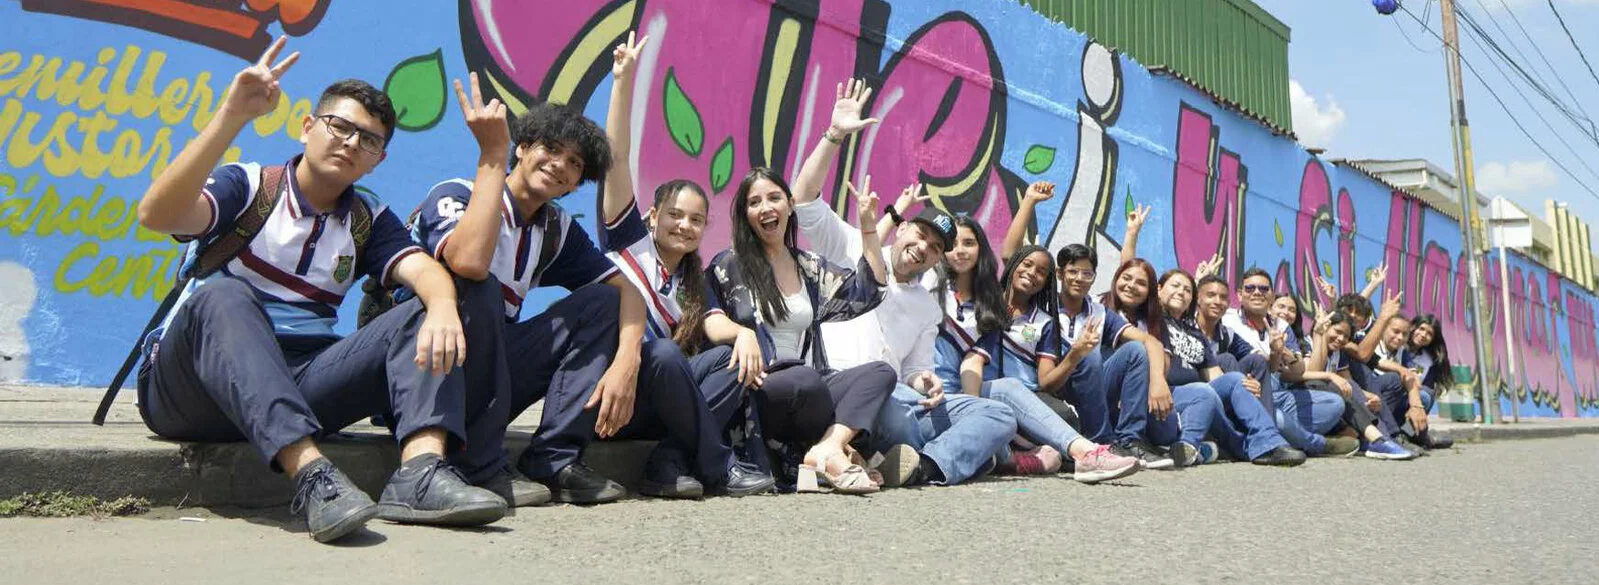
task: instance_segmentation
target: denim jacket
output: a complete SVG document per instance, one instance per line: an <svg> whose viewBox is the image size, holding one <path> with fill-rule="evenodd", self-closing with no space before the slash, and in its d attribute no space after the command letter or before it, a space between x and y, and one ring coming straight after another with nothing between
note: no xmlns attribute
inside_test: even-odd
<svg viewBox="0 0 1599 585"><path fill-rule="evenodd" d="M815 315L802 343L802 353L810 351L810 366L820 371L830 370L820 332L820 323L847 321L858 317L876 308L884 298L884 285L876 281L864 257L851 269L834 264L809 251L792 250L801 277L809 294ZM734 251L730 249L720 253L712 259L706 278L708 314L722 313L738 324L756 331L763 355L769 366L775 353L775 345L763 320L753 294L740 273Z"/></svg>

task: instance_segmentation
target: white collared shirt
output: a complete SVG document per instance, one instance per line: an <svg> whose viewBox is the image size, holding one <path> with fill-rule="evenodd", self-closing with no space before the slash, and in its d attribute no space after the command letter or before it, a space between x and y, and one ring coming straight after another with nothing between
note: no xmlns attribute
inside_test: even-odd
<svg viewBox="0 0 1599 585"><path fill-rule="evenodd" d="M909 383L917 374L934 371L934 343L943 314L936 297L923 283L919 275L908 282L891 282L886 286L884 299L876 309L854 320L821 325L831 367L843 369L877 361L887 363L896 370L902 382ZM800 229L809 241L813 252L834 263L853 265L861 256L862 243L859 230L840 219L825 202L819 199L795 207ZM885 263L891 256L890 247L883 247Z"/></svg>

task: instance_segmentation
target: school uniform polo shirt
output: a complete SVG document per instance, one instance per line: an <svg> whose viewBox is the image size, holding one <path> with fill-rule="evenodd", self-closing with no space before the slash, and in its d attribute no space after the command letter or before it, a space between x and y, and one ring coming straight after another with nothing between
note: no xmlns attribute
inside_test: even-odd
<svg viewBox="0 0 1599 585"><path fill-rule="evenodd" d="M1047 358L1058 361L1061 355L1062 339L1058 332L1056 316L1034 308L1015 318L1006 330L988 334L971 350L989 359L989 365L985 372L985 379L1008 377L1019 379L1032 388L1036 388L1038 381L1037 367L1040 359Z"/></svg>
<svg viewBox="0 0 1599 585"><path fill-rule="evenodd" d="M1121 314L1107 310L1102 303L1085 297L1080 310L1072 317L1063 308L1059 314L1059 329L1064 347L1070 347L1079 335L1088 330L1088 324L1097 319L1099 323L1100 340L1102 352L1108 353L1115 350L1126 329L1133 326Z"/></svg>
<svg viewBox="0 0 1599 585"><path fill-rule="evenodd" d="M251 244L209 278L190 282L178 301L179 305L196 289L218 276L236 277L248 284L264 307L278 338L289 342L297 338L317 343L339 338L333 330L337 320L337 311L351 287L363 275L388 283L395 265L406 256L421 251L411 240L399 218L375 198L347 187L332 210L320 213L308 204L293 171L301 156L288 161L279 200ZM214 169L201 193L210 210L211 219L203 233L174 237L180 241L210 241L232 229L236 220L253 201L261 179L261 165L254 163L233 163ZM362 204L369 211L370 225L355 225L351 208ZM356 249L356 230L367 230L364 248ZM167 323L151 335L158 339ZM168 323L176 313L175 309L167 318Z"/></svg>
<svg viewBox="0 0 1599 585"><path fill-rule="evenodd" d="M602 225L600 236L601 247L606 251L605 256L619 269L621 274L637 289L646 302L647 315L646 340L670 339L682 317L682 311L676 296L681 292L681 270L667 271L661 264L658 251L647 227L639 213L635 202L630 204L612 223Z"/></svg>
<svg viewBox="0 0 1599 585"><path fill-rule="evenodd" d="M1269 334L1267 329L1258 329L1244 317L1241 311L1236 309L1229 309L1223 316L1222 325L1233 331L1240 338L1252 348L1254 353L1270 356L1271 352ZM1287 323L1268 316L1271 325L1284 334L1284 345L1289 351L1300 352L1301 348L1299 341L1293 333Z"/></svg>
<svg viewBox="0 0 1599 585"><path fill-rule="evenodd" d="M608 279L619 271L595 245L587 233L566 212L553 202L543 205L533 217L524 219L516 209L508 186L500 194L501 221L494 254L489 265L489 271L500 283L506 316L509 321L516 321L526 295L531 289L543 286L558 286L571 290ZM421 204L411 236L442 262L451 237L472 196L472 182L467 179L451 179L435 185ZM541 275L534 274L544 243L545 214L557 214L554 224L560 226L563 235L557 242L558 247L549 265Z"/></svg>

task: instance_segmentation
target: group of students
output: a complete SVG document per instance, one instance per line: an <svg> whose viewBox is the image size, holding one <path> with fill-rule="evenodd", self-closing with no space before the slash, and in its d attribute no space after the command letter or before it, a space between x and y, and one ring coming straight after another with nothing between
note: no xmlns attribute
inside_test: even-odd
<svg viewBox="0 0 1599 585"><path fill-rule="evenodd" d="M613 83L605 129L563 105L537 104L510 121L505 103L482 100L476 74L454 84L463 117L480 149L474 174L438 182L407 221L353 185L384 159L396 119L389 99L367 83L346 79L327 88L301 130L304 151L281 165L218 164L239 130L277 105L279 80L300 56L279 57L283 38L235 78L213 119L153 182L137 208L141 226L195 243L190 260L235 232L259 228L216 273L189 282L172 313L143 340L138 411L155 434L182 441L248 441L298 488L291 507L323 543L344 537L374 518L406 523L478 526L547 500L593 505L623 498L626 489L582 464L582 452L593 440L656 439L639 492L658 497L739 496L789 490L865 494L887 487L956 484L989 474L1056 474L1091 483L1227 457L1267 465L1298 465L1308 454L1407 459L1446 443L1425 432L1431 390L1449 383L1449 362L1435 318L1403 319L1392 299L1375 315L1363 295L1345 295L1303 335L1295 299L1275 296L1269 274L1244 272L1236 311L1214 261L1192 274L1176 268L1161 275L1131 253L1147 210L1133 213L1121 264L1102 303L1088 296L1099 266L1095 251L1074 243L1055 253L1024 243L1035 205L1054 194L1048 182L1031 185L997 255L978 222L929 210L906 216L927 197L913 184L882 210L867 178L848 186L856 218L851 225L820 195L842 143L877 121L861 115L873 91L858 79L839 84L830 122L791 182L770 168L753 168L738 186L726 215L733 245L704 262L699 247L713 217L707 192L689 179L657 185L641 210L629 168L635 67L645 40L631 36L613 51ZM400 443L400 465L375 502L321 455L316 440L372 416L386 424ZM333 333L338 307L363 274L387 300L347 337ZM554 201L592 180L600 185L596 239ZM513 461L503 443L509 422L541 400L543 417L529 447ZM571 293L530 319L519 320L525 295L538 287L563 287Z"/></svg>

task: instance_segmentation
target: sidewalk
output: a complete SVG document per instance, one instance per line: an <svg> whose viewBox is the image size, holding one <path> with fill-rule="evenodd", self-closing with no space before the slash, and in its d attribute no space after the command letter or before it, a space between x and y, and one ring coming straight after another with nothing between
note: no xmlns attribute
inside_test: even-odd
<svg viewBox="0 0 1599 585"><path fill-rule="evenodd" d="M97 389L0 385L0 499L24 492L63 490L110 499L129 495L147 498L155 505L236 506L255 507L281 505L292 499L292 483L271 472L248 444L202 444L171 442L154 438L139 418L131 389L123 391L103 428L89 423L102 392ZM385 430L362 422L346 430L343 438L323 442L323 451L359 485L371 493L378 493L396 465L397 449ZM1519 424L1484 426L1472 423L1458 423L1433 418L1434 431L1463 442L1556 437L1599 432L1599 419L1525 419ZM585 453L585 462L599 472L632 488L638 486L644 458L653 444L649 442L596 442ZM541 414L537 405L512 423L507 443L514 458L527 444Z"/></svg>

